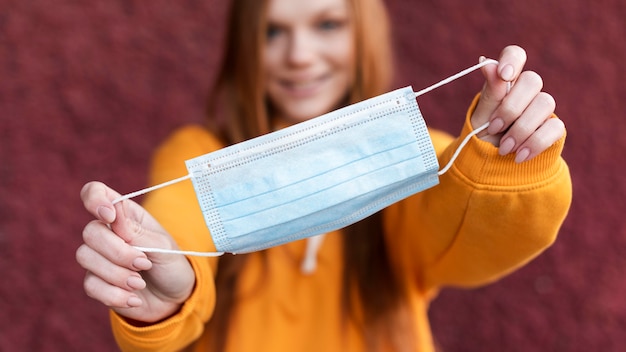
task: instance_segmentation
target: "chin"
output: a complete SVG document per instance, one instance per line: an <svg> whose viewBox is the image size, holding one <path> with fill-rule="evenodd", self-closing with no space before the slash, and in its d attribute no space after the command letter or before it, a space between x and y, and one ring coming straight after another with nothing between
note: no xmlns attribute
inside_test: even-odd
<svg viewBox="0 0 626 352"><path fill-rule="evenodd" d="M334 102L335 101L330 102L329 100L324 101L318 100L313 100L305 102L300 102L296 104L290 104L290 106L285 106L284 110L286 113L285 115L290 117L290 120L300 122L308 120L312 118L317 117L335 110L339 107L339 104Z"/></svg>
<svg viewBox="0 0 626 352"><path fill-rule="evenodd" d="M294 121L295 122L301 122L309 120L313 118L318 117L328 112L333 111L331 110L316 110L314 111L294 111L290 114L287 116L290 116L290 120Z"/></svg>

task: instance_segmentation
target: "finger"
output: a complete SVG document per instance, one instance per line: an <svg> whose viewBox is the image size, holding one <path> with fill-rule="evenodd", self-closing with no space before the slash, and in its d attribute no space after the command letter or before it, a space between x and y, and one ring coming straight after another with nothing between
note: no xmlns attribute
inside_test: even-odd
<svg viewBox="0 0 626 352"><path fill-rule="evenodd" d="M562 120L555 118L550 118L533 133L517 150L515 161L519 163L532 159L550 147L564 135L565 131L565 126Z"/></svg>
<svg viewBox="0 0 626 352"><path fill-rule="evenodd" d="M112 263L93 249L86 245L81 245L76 252L76 260L85 270L100 278L111 285L116 286L129 291L142 289L146 287L146 283L137 272L121 267Z"/></svg>
<svg viewBox="0 0 626 352"><path fill-rule="evenodd" d="M543 86L543 82L540 76L534 72L530 71L525 71L520 75L519 79L515 85L502 101L492 114L491 119L491 123L487 131L490 135L495 135L502 132L510 127L522 114L540 92Z"/></svg>
<svg viewBox="0 0 626 352"><path fill-rule="evenodd" d="M489 121L493 125L492 130L501 129L500 125L501 121L493 121L493 113L500 103L508 93L511 83L515 81L522 71L526 61L526 52L519 46L512 45L507 47L501 52L497 67L494 65L486 65L481 70L485 78L485 84L481 93L481 99L479 103L472 119L473 128L475 128ZM481 63L485 58L481 57Z"/></svg>
<svg viewBox="0 0 626 352"><path fill-rule="evenodd" d="M114 308L128 308L141 306L143 302L135 293L110 284L103 280L99 277L90 272L87 272L83 284L84 290L87 295L109 307Z"/></svg>
<svg viewBox="0 0 626 352"><path fill-rule="evenodd" d="M513 151L516 151L521 144L525 141L547 120L552 116L555 106L555 102L552 96L544 92L539 92L532 100L518 118L503 136L500 144L499 151L501 155L505 155Z"/></svg>
<svg viewBox="0 0 626 352"><path fill-rule="evenodd" d="M92 181L84 185L80 192L80 196L83 202L85 209L98 219L103 221L106 223L111 223L115 221L116 215L112 202L113 199L119 197L119 194L101 182Z"/></svg>
<svg viewBox="0 0 626 352"><path fill-rule="evenodd" d="M497 71L500 79L507 82L514 82L516 78L520 75L527 60L527 55L524 49L515 45L511 45L504 48L499 57L499 63Z"/></svg>
<svg viewBox="0 0 626 352"><path fill-rule="evenodd" d="M145 254L126 243L123 239L118 236L103 223L94 220L88 224L83 231L83 239L84 243L109 261L119 266L136 271L148 270L152 267L152 263L147 259Z"/></svg>
<svg viewBox="0 0 626 352"><path fill-rule="evenodd" d="M472 116L472 124L474 128L478 127L489 121L491 116L507 93L507 83L500 79L497 74L497 66L495 65L487 65L481 68L482 73L485 78L485 83L481 92L480 100ZM481 61L484 60L481 56Z"/></svg>

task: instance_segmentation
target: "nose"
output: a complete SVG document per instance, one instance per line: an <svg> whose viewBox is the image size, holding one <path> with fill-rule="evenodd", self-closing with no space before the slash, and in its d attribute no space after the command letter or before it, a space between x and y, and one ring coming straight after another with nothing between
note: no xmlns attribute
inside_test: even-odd
<svg viewBox="0 0 626 352"><path fill-rule="evenodd" d="M292 33L287 53L287 62L294 66L305 66L311 63L315 56L315 44L314 39L305 30L297 30Z"/></svg>

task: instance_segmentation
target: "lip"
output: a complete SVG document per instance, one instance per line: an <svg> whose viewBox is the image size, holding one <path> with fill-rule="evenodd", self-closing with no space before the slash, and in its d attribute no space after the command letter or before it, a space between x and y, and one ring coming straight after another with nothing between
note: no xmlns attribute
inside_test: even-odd
<svg viewBox="0 0 626 352"><path fill-rule="evenodd" d="M328 81L330 75L326 74L312 78L298 79L283 79L279 81L279 84L286 93L291 96L295 98L304 98L309 97L316 94L323 89L324 84Z"/></svg>

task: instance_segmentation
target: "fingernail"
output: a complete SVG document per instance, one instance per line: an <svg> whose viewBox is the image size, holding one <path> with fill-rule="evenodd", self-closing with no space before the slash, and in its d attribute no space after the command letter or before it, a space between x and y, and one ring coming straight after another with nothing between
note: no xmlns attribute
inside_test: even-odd
<svg viewBox="0 0 626 352"><path fill-rule="evenodd" d="M503 80L508 81L512 81L514 77L514 70L512 66L510 65L505 65L501 70L500 72L500 76Z"/></svg>
<svg viewBox="0 0 626 352"><path fill-rule="evenodd" d="M484 56L480 56L479 59L479 63L481 63L485 61L486 59L486 57Z"/></svg>
<svg viewBox="0 0 626 352"><path fill-rule="evenodd" d="M512 137L508 137L508 138L501 142L499 149L499 154L502 155L506 155L510 153L513 149L515 146L515 141Z"/></svg>
<svg viewBox="0 0 626 352"><path fill-rule="evenodd" d="M524 148L519 151L518 152L515 158L515 162L519 163L523 162L527 160L529 155L530 155L530 151L528 148Z"/></svg>
<svg viewBox="0 0 626 352"><path fill-rule="evenodd" d="M141 277L135 276L130 276L127 280L127 285L133 289L139 290L142 289L146 287L146 283L145 282Z"/></svg>
<svg viewBox="0 0 626 352"><path fill-rule="evenodd" d="M152 262L146 258L142 257L137 257L139 258L134 259L132 264L135 269L140 270L149 270L152 266Z"/></svg>
<svg viewBox="0 0 626 352"><path fill-rule="evenodd" d="M498 133L500 133L504 126L504 121L500 118L494 118L490 123L488 127L487 131L490 135L494 135Z"/></svg>
<svg viewBox="0 0 626 352"><path fill-rule="evenodd" d="M133 307L138 307L142 305L142 300L136 296L131 296L128 300L127 302L128 306Z"/></svg>
<svg viewBox="0 0 626 352"><path fill-rule="evenodd" d="M103 206L99 206L97 209L97 212L101 219L107 223L112 223L115 219L115 212L111 209L107 207Z"/></svg>

